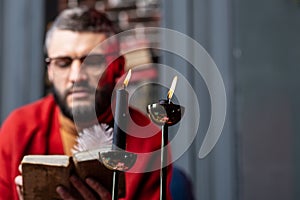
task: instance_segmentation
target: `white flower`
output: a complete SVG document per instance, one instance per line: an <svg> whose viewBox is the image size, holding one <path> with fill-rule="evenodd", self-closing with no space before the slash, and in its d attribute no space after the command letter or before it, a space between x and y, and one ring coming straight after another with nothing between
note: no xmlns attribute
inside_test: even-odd
<svg viewBox="0 0 300 200"><path fill-rule="evenodd" d="M83 129L79 134L76 140L76 145L73 147L72 152L73 154L79 152L83 151L87 151L100 148L104 148L112 145L113 135L113 128L110 127L106 124L98 124L91 127Z"/></svg>

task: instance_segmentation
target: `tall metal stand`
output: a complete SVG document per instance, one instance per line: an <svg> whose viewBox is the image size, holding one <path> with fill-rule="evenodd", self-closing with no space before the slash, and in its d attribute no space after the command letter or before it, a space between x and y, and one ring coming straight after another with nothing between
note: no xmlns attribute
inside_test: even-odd
<svg viewBox="0 0 300 200"><path fill-rule="evenodd" d="M167 167L168 163L167 160L168 150L167 146L168 142L168 127L173 125L179 122L184 111L184 107L174 104L168 100L160 100L159 103L152 104L147 106L147 111L152 121L162 127L161 156L160 177L160 200L166 200L167 182Z"/></svg>
<svg viewBox="0 0 300 200"><path fill-rule="evenodd" d="M167 156L168 152L166 148L167 148L168 138L168 125L163 125L162 128L162 134L161 151L161 159L160 176L160 200L164 200L166 199L166 195L167 177Z"/></svg>
<svg viewBox="0 0 300 200"><path fill-rule="evenodd" d="M118 198L118 192L119 176L119 171L115 170L113 172L113 185L112 196L112 200L117 200Z"/></svg>

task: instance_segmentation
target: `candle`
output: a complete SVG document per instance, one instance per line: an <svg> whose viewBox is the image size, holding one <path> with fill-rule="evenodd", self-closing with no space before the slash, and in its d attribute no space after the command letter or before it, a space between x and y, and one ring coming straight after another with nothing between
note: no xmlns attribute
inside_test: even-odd
<svg viewBox="0 0 300 200"><path fill-rule="evenodd" d="M115 109L114 122L113 149L117 149L119 148L125 150L126 146L126 133L124 129L125 129L127 124L128 108L128 93L126 89L127 86L129 82L129 80L131 76L131 70L129 70L127 75L123 83L123 88L117 90L116 93L116 104Z"/></svg>

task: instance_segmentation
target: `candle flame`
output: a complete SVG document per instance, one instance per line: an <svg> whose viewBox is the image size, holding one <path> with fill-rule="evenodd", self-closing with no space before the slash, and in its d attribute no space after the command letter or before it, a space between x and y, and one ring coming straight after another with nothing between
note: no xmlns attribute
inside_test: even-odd
<svg viewBox="0 0 300 200"><path fill-rule="evenodd" d="M171 86L168 93L168 99L171 99L174 93L177 81L177 77L176 75L173 79Z"/></svg>
<svg viewBox="0 0 300 200"><path fill-rule="evenodd" d="M127 74L125 79L123 83L125 88L126 87L127 87L128 84L131 76L131 69L130 69Z"/></svg>

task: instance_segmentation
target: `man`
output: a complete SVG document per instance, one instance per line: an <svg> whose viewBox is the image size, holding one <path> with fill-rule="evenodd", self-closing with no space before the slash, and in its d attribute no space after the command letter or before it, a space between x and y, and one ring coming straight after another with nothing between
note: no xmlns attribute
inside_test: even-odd
<svg viewBox="0 0 300 200"><path fill-rule="evenodd" d="M53 83L53 93L38 101L20 108L11 113L1 127L0 138L0 199L7 200L22 198L20 187L22 184L20 180L21 176L18 167L24 155L33 154L64 154L71 155L79 131L96 123L104 123L111 127L113 123L113 117L111 109L111 96L117 80L124 73L124 60L122 56L116 56L118 52L118 45L114 42L99 45L115 33L112 24L104 14L93 9L83 8L73 8L62 12L46 35L46 47L48 58L46 59L49 80ZM156 156L151 156L151 152L159 149L160 141L160 135L157 130L146 117L131 108L130 114L134 122L140 126L148 126L142 133L152 132L148 138L138 138L131 121L129 128L126 138L127 144L126 150L132 152L150 154L150 156L138 156L137 163L137 169L145 169L145 174L140 171L125 173L126 187L126 195L124 199L159 199L159 170L153 171L151 165L160 159ZM111 199L111 192L103 188L101 184L91 178L80 180L75 176L71 176L70 181L79 192L83 199ZM81 197L72 196L65 188L58 186L57 191L62 199L76 199ZM169 186L166 195L170 200ZM168 176L168 185L171 180ZM89 188L84 185L88 184Z"/></svg>

